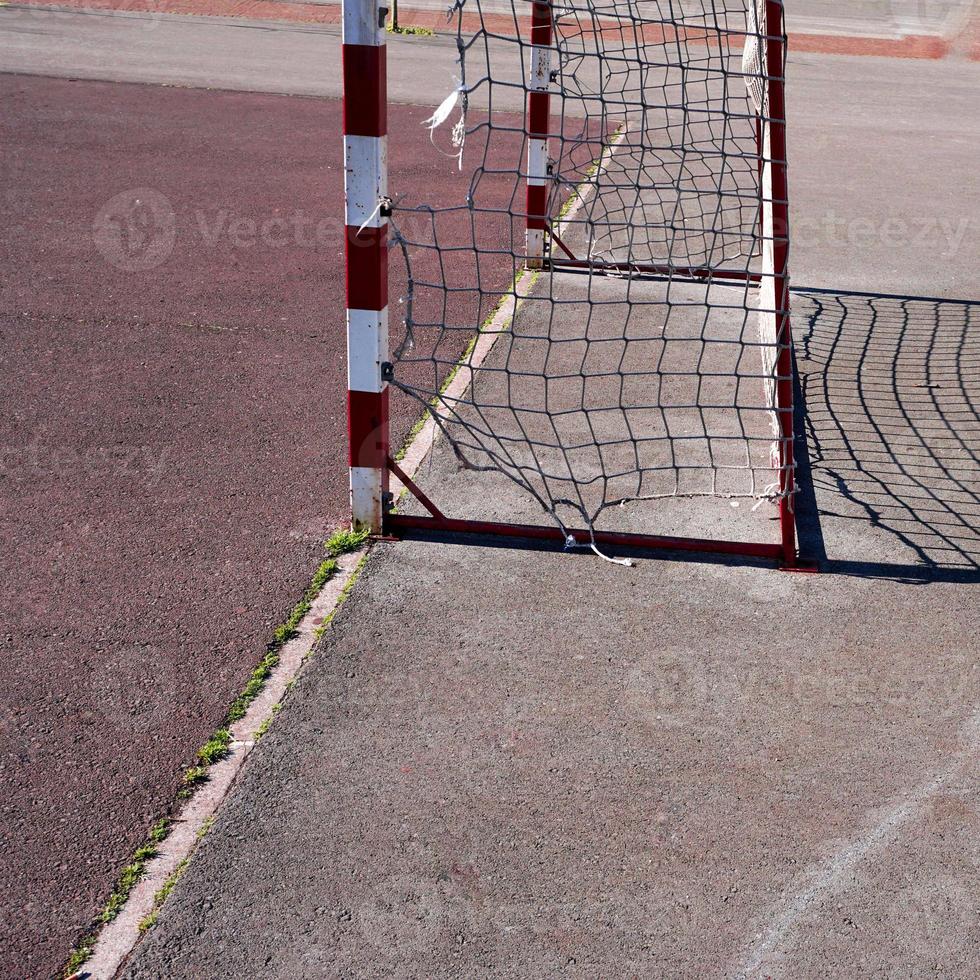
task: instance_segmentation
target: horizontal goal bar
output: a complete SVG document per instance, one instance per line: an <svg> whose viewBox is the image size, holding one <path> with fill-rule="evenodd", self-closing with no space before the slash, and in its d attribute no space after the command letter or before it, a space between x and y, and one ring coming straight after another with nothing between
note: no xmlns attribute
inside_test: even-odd
<svg viewBox="0 0 980 980"><path fill-rule="evenodd" d="M588 530L575 529L567 532L579 543L587 546L592 543L639 549L671 550L758 558L770 560L783 560L784 553L781 545L750 542L735 542L693 538L597 531L592 536ZM432 516L428 517L391 513L384 516L384 528L387 533L403 530L418 530L565 542L566 536L560 528L537 525L510 524Z"/></svg>
<svg viewBox="0 0 980 980"><path fill-rule="evenodd" d="M762 279L762 274L733 269L714 269L699 267L689 267L621 262L603 262L591 260L560 258L550 258L545 261L545 265L555 268L585 269L594 274L601 275L611 272L628 272L701 279L720 279L753 283L759 283Z"/></svg>

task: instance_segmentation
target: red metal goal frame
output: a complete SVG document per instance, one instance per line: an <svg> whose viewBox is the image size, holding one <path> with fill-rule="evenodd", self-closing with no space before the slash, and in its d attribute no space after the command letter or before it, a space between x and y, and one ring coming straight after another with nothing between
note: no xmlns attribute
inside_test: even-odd
<svg viewBox="0 0 980 980"><path fill-rule="evenodd" d="M371 0L343 0L347 227L346 264L349 380L348 403L352 523L379 535L396 537L414 531L566 542L567 534L580 543L639 549L662 549L773 560L788 568L798 568L794 494L793 348L791 335L788 266L788 190L786 170L785 95L785 36L782 1L765 0L764 61L768 84L768 114L777 356L775 398L780 429L779 508L780 541L767 543L625 533L460 519L445 516L390 455L388 427L387 340L386 95L384 9ZM526 113L529 148L526 221L528 267L550 270L588 269L593 275L616 271L759 283L761 275L744 271L610 263L578 259L553 231L547 212L547 145L550 123L549 67L552 33L551 0L535 0L531 5L531 71ZM397 477L427 511L428 517L390 511L389 473ZM760 172L764 162L763 120L756 125ZM375 200L378 208L361 223ZM765 202L760 190L760 218ZM564 255L551 254L556 244Z"/></svg>

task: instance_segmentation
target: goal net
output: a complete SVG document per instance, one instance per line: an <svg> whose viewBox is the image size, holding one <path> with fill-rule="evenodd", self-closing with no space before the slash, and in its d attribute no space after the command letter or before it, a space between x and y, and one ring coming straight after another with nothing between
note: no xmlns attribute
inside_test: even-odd
<svg viewBox="0 0 980 980"><path fill-rule="evenodd" d="M470 177L465 200L444 200L435 186L428 201L404 201L393 187L388 246L407 283L387 380L425 406L464 467L501 473L527 491L562 533L617 527L617 513L635 503L676 498L744 498L779 508L784 535L774 554L792 557L792 384L788 316L786 196L782 87L784 43L781 3L752 0L585 0L545 3L456 0L458 75L455 88L429 120L433 149ZM466 345L478 330L482 343Z"/></svg>

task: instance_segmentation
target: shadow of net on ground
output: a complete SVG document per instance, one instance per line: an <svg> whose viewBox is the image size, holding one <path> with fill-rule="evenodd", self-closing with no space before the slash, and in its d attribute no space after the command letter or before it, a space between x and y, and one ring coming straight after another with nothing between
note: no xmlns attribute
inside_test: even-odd
<svg viewBox="0 0 980 980"><path fill-rule="evenodd" d="M799 434L807 441L799 483L801 487L799 518L802 546L832 571L925 580L948 579L980 582L980 358L980 302L809 289L794 290L793 315L797 350Z"/></svg>

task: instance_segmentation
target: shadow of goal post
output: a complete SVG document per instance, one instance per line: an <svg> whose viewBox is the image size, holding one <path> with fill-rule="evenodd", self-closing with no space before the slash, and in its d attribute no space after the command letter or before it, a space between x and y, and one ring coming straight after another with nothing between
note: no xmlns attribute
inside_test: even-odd
<svg viewBox="0 0 980 980"><path fill-rule="evenodd" d="M373 0L343 0L344 141L346 209L345 240L348 359L348 415L352 526L377 534L400 528L429 526L454 532L554 538L563 536L558 529L455 520L442 515L390 458L388 384L384 375L388 357L388 225L385 21L388 10ZM589 532L590 541L770 558L792 567L797 564L794 461L793 360L790 320L788 261L789 238L785 103L785 30L782 0L748 0L759 33L758 80L764 88L757 125L760 189L760 238L763 243L763 273L740 277L760 284L760 319L772 342L772 366L766 394L776 417L780 542L772 544ZM549 209L552 54L554 37L553 0L527 2L530 30L525 129L528 149L526 178L526 266L531 269L594 268L592 260L555 258L550 249L556 238ZM430 518L386 517L389 475L393 470L427 508ZM622 270L674 275L678 267L634 265L631 261ZM691 269L681 274L704 278L731 276L726 270Z"/></svg>

